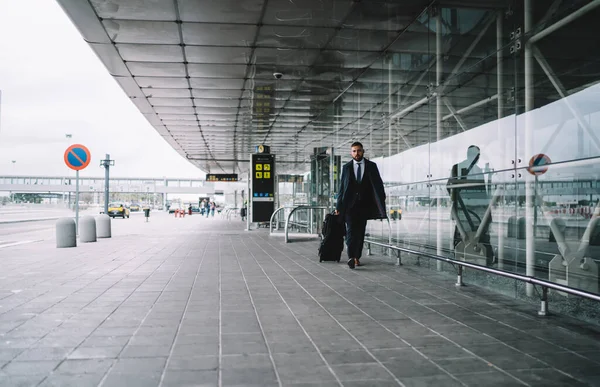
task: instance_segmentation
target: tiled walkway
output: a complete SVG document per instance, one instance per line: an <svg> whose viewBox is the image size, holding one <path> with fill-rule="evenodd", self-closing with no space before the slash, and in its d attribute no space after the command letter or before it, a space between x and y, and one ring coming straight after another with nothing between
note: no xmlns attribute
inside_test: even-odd
<svg viewBox="0 0 600 387"><path fill-rule="evenodd" d="M395 267L388 258L364 258L367 265L351 272L345 264L319 263L315 257L317 241L284 244L282 238L268 236L267 230L245 232L240 220L202 219L198 216L178 220L161 214L144 223L142 217L113 221L113 238L69 249L55 249L52 240L0 249L0 385L85 386L421 386L563 386L600 385L600 331L591 326L556 317L537 318L534 307L472 287L455 290L452 280L412 266Z"/></svg>

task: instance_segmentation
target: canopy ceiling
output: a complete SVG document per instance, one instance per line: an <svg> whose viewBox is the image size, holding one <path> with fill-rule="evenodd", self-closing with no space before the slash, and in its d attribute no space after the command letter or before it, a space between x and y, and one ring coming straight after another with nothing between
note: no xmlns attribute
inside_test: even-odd
<svg viewBox="0 0 600 387"><path fill-rule="evenodd" d="M412 112L411 119L395 123L393 139L387 129L391 117L399 118L398 112L431 94L430 85L435 82L435 21L430 20L429 0L384 1L290 0L58 0L61 5L114 78L160 135L183 156L205 171L215 173L245 172L255 145L266 144L276 155L282 171L304 171L314 147L329 146L345 150L351 141L369 138L368 151L372 158L387 152L390 141L403 138L396 151L430 141L429 130L420 130L432 120L431 108ZM491 53L474 49L463 59L464 52L477 39L489 39L487 47L495 45L495 28L488 28L495 19L496 9L504 5L505 1L442 1L443 7L487 7L487 11L472 9L472 21L460 27L444 19L444 78L452 77L454 66L462 60L465 67L479 61ZM452 95L458 107L467 106L495 93L479 90L474 82L466 91ZM490 69L481 68L473 77L487 72L493 76L494 58ZM450 119L445 131L457 131L457 123ZM483 80L480 87L489 89L489 81ZM452 112L444 105L444 116ZM273 73L282 73L280 80Z"/></svg>

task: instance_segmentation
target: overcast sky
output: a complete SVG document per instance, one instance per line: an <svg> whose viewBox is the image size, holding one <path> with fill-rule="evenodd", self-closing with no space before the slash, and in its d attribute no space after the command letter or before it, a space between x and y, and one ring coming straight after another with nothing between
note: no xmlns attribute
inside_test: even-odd
<svg viewBox="0 0 600 387"><path fill-rule="evenodd" d="M185 160L163 140L126 96L55 1L51 0L0 0L0 89L2 93L0 116L0 175L10 174L27 175L62 175L75 174L64 165L63 154L67 147L74 143L85 144L90 150L93 160L80 176L104 176L98 162L108 153L117 161L110 174L117 176L205 178L205 173ZM71 139L66 138L65 134L73 134Z"/></svg>

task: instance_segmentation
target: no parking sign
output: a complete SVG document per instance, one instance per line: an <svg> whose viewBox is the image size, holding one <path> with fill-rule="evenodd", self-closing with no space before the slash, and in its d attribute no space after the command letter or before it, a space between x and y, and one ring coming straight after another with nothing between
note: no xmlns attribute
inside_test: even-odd
<svg viewBox="0 0 600 387"><path fill-rule="evenodd" d="M66 149L64 156L64 160L67 166L72 169L78 171L83 169L87 167L91 160L91 156L90 152L88 148L80 144L75 144Z"/></svg>
<svg viewBox="0 0 600 387"><path fill-rule="evenodd" d="M536 176L544 174L548 169L547 165L551 163L551 159L547 155L543 154L537 154L530 159L529 166L527 169L529 173Z"/></svg>
<svg viewBox="0 0 600 387"><path fill-rule="evenodd" d="M75 216L77 235L79 232L78 226L79 214L79 171L87 167L91 160L91 156L90 152L88 148L80 144L74 144L67 148L64 154L64 160L67 166L72 169L76 171L76 193L75 206L76 216Z"/></svg>

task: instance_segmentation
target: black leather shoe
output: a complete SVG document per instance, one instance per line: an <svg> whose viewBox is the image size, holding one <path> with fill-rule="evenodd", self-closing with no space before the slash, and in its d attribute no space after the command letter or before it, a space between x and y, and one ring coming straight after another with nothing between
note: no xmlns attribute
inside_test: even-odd
<svg viewBox="0 0 600 387"><path fill-rule="evenodd" d="M350 269L354 269L355 267L355 260L354 258L350 258L347 262L348 265Z"/></svg>
<svg viewBox="0 0 600 387"><path fill-rule="evenodd" d="M359 259L356 259L355 266L363 266L363 263L362 265Z"/></svg>

